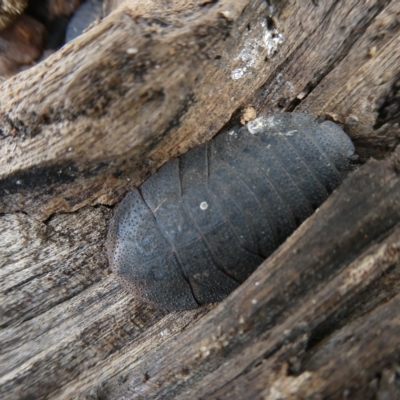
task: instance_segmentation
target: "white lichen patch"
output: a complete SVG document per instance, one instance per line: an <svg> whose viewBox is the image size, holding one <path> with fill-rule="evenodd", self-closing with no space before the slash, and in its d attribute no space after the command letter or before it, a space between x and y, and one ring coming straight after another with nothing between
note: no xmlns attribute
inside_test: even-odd
<svg viewBox="0 0 400 400"><path fill-rule="evenodd" d="M234 70L233 70L231 74L231 78L234 80L240 79L244 74L246 70L246 68L238 68Z"/></svg>
<svg viewBox="0 0 400 400"><path fill-rule="evenodd" d="M252 69L256 68L257 64L262 61L265 56L265 49L267 54L268 59L276 52L280 44L282 44L284 40L283 34L276 29L270 30L267 25L265 20L261 22L261 29L256 25L253 30L259 30L261 33L260 37L246 40L243 47L234 60L236 61L240 60L243 65L231 71L231 79L236 80L242 78L246 73Z"/></svg>
<svg viewBox="0 0 400 400"><path fill-rule="evenodd" d="M257 60L259 51L258 52L259 40L257 39L250 39L252 40L247 40L245 43L245 47L244 47L236 58L236 60L240 59L245 63L246 67L253 67L255 64Z"/></svg>
<svg viewBox="0 0 400 400"><path fill-rule="evenodd" d="M258 47L259 40L257 39L246 40L244 47L235 59L236 60L241 60L244 64L244 66L233 70L231 74L231 78L235 80L240 79L245 73L249 68L254 67L259 56L257 47Z"/></svg>
<svg viewBox="0 0 400 400"><path fill-rule="evenodd" d="M267 28L267 24L263 20L262 25L264 29L264 35L263 39L264 43L264 47L267 49L267 57L270 58L277 50L280 44L282 44L284 40L283 34L276 29L270 30Z"/></svg>

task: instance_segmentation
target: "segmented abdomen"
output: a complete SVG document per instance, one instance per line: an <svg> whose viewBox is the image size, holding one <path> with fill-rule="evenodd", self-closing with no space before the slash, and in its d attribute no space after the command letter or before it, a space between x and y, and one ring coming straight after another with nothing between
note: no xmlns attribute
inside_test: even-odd
<svg viewBox="0 0 400 400"><path fill-rule="evenodd" d="M243 127L236 127L220 134L208 143L191 150L183 156L166 164L146 181L140 188L130 192L117 208L108 236L108 250L111 266L122 282L137 298L162 308L173 309L187 309L206 303L220 301L249 276L327 197L339 184L350 166L349 158L354 154L354 147L347 135L333 122L317 122L313 116L287 113L258 118Z"/></svg>

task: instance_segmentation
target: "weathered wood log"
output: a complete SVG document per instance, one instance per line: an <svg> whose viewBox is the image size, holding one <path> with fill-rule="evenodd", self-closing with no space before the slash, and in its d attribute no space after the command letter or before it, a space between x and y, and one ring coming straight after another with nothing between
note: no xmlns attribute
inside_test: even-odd
<svg viewBox="0 0 400 400"><path fill-rule="evenodd" d="M267 2L259 0L175 1L169 10L150 1L141 13L136 1L128 1L101 22L42 63L6 81L1 88L0 115L0 394L5 399L52 398L244 398L362 398L368 389L376 395L398 397L399 323L396 313L399 300L400 160L399 150L389 156L400 139L398 101L400 50L400 4L388 1L352 2ZM369 162L354 173L310 219L234 293L210 312L212 306L187 311L167 313L136 302L118 286L109 270L103 246L112 205L162 163L215 135L222 127L238 123L249 104L259 113L296 110L323 116L339 122L352 137L363 162L371 156L387 159Z"/></svg>

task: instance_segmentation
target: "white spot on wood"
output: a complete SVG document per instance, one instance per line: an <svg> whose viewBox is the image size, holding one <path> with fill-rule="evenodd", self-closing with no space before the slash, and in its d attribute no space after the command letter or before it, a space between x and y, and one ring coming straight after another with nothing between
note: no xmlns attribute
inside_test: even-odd
<svg viewBox="0 0 400 400"><path fill-rule="evenodd" d="M305 98L307 94L307 92L303 91L297 95L297 99L301 100Z"/></svg>
<svg viewBox="0 0 400 400"><path fill-rule="evenodd" d="M127 54L132 55L136 54L138 51L139 50L135 47L131 47L127 49L126 52Z"/></svg>
<svg viewBox="0 0 400 400"><path fill-rule="evenodd" d="M277 50L280 44L282 44L284 40L283 34L276 29L270 30L268 29L266 21L261 21L261 30L258 24L252 29L260 33L260 37L246 40L243 47L235 58L235 61L240 60L243 65L235 69L231 73L231 78L235 80L242 78L246 72L251 72L251 69L255 69L259 63L264 62L265 54L265 49L268 58L270 58Z"/></svg>
<svg viewBox="0 0 400 400"><path fill-rule="evenodd" d="M225 10L220 12L227 20L231 20L232 18L232 14L229 10Z"/></svg>
<svg viewBox="0 0 400 400"><path fill-rule="evenodd" d="M257 299L253 299L252 298L251 303L255 305L256 304L258 303Z"/></svg>
<svg viewBox="0 0 400 400"><path fill-rule="evenodd" d="M240 59L244 62L246 63L246 67L253 67L255 64L258 57L258 49L257 51L258 40L254 39L246 41L245 46L236 58L236 59Z"/></svg>
<svg viewBox="0 0 400 400"><path fill-rule="evenodd" d="M311 380L312 376L311 372L307 371L296 377L289 376L288 372L283 369L281 373L269 389L269 393L265 396L265 400L271 400L293 398L293 394L298 392L299 388L303 387L307 387L307 381Z"/></svg>
<svg viewBox="0 0 400 400"><path fill-rule="evenodd" d="M206 210L208 207L208 203L205 201L204 201L200 203L200 209L202 210Z"/></svg>
<svg viewBox="0 0 400 400"><path fill-rule="evenodd" d="M200 346L200 353L202 358L205 358L209 356L211 352L210 351L206 346L202 346L201 348Z"/></svg>
<svg viewBox="0 0 400 400"><path fill-rule="evenodd" d="M347 293L351 293L351 289L359 285L371 276L373 276L372 272L376 265L384 264L386 260L391 249L386 243L377 250L375 251L373 255L369 255L363 258L360 262L354 263L354 264L347 275L338 286L337 291L340 295L344 295Z"/></svg>
<svg viewBox="0 0 400 400"><path fill-rule="evenodd" d="M231 74L231 78L234 80L237 80L241 78L244 74L246 70L246 68L238 68L234 70L233 70Z"/></svg>
<svg viewBox="0 0 400 400"><path fill-rule="evenodd" d="M160 336L163 337L167 335L168 335L169 331L169 329L164 329L164 330L160 332Z"/></svg>
<svg viewBox="0 0 400 400"><path fill-rule="evenodd" d="M264 41L264 45L267 50L267 55L269 59L277 50L280 44L282 44L284 40L283 34L276 29L270 30L267 28L267 24L264 20L262 24L264 28L266 28L263 39Z"/></svg>

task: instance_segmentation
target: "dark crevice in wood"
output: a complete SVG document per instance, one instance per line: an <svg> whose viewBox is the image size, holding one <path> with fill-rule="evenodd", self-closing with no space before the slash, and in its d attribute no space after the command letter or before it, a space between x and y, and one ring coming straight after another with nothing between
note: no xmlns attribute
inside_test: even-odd
<svg viewBox="0 0 400 400"><path fill-rule="evenodd" d="M378 114L375 125L372 127L376 130L380 128L384 125L388 123L393 125L396 124L400 124L400 74L398 74L388 91L387 94L378 110Z"/></svg>
<svg viewBox="0 0 400 400"><path fill-rule="evenodd" d="M400 293L400 287L392 287L389 291L384 287L388 285L386 281L392 279L399 279L400 273L399 265L394 264L387 268L377 282L373 282L368 286L347 304L346 308L339 310L333 314L328 316L322 323L318 325L312 330L306 346L303 362L306 363L306 359L314 352L315 348L321 347L327 339L352 321L367 314L377 307L389 301ZM305 370L300 368L292 375L298 375ZM380 293L385 289L385 297L380 299Z"/></svg>

